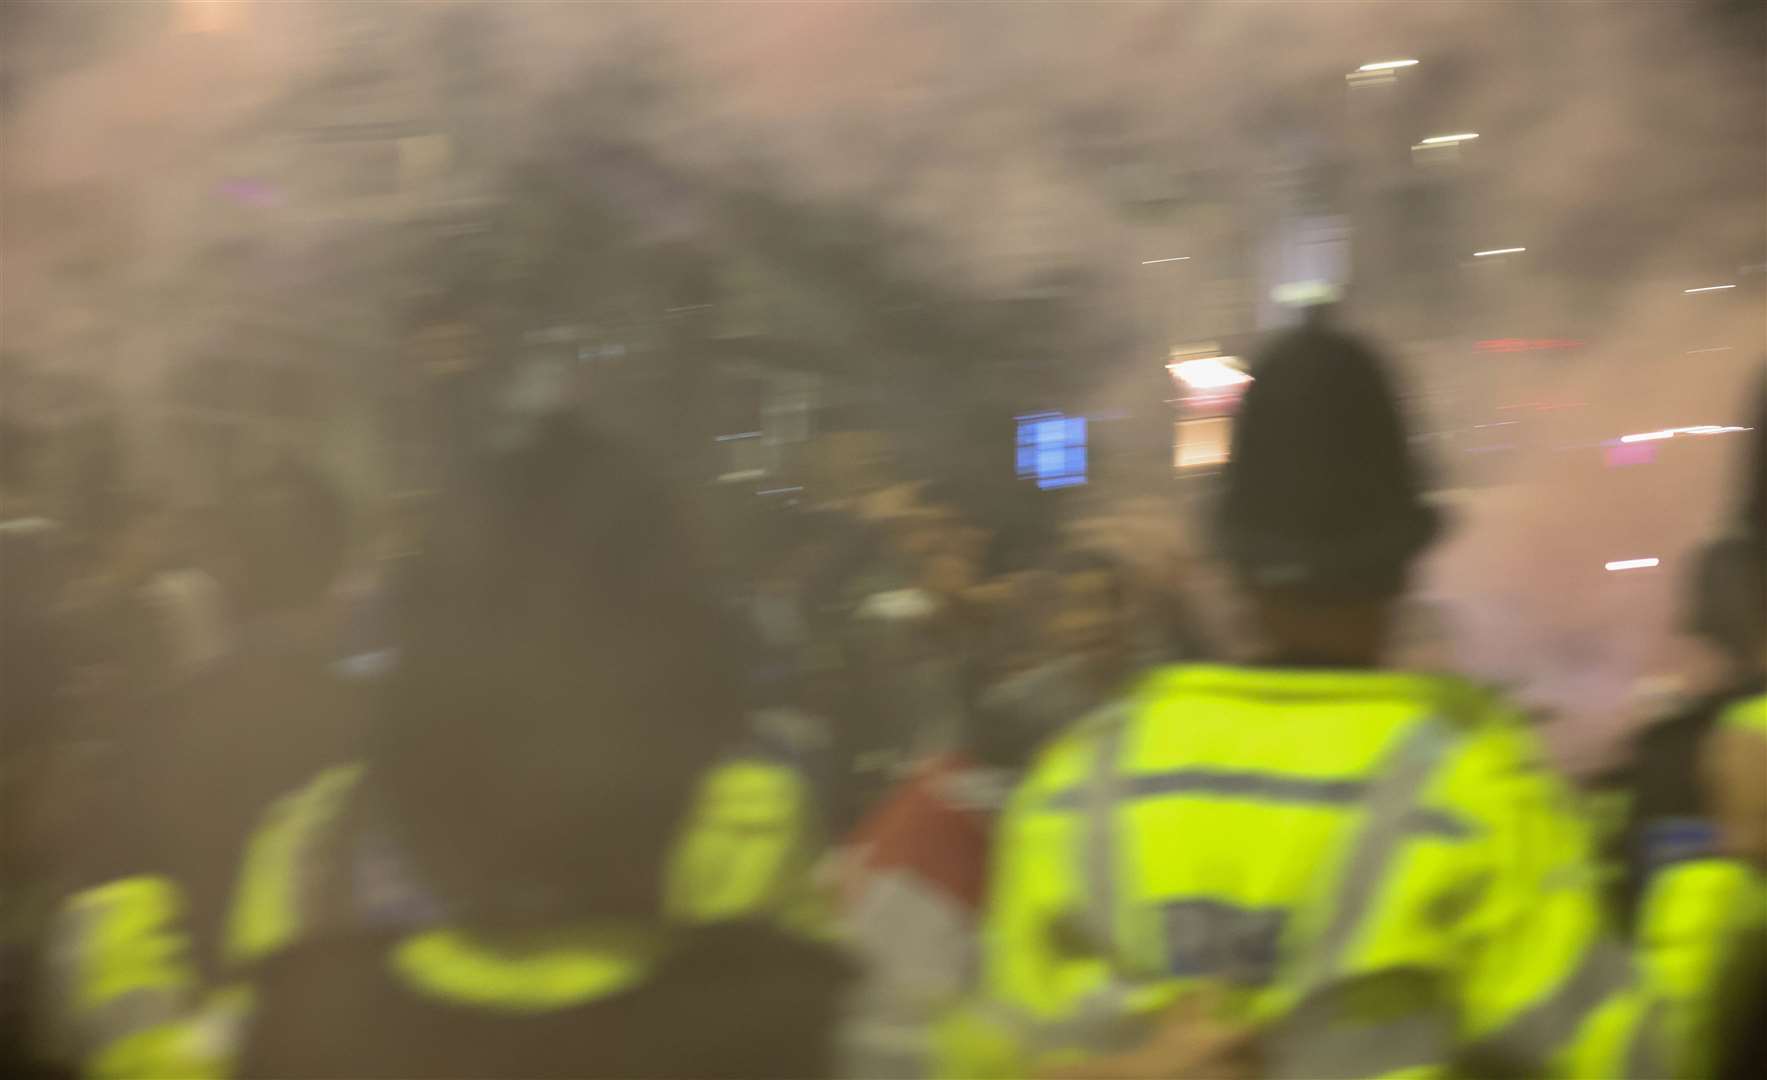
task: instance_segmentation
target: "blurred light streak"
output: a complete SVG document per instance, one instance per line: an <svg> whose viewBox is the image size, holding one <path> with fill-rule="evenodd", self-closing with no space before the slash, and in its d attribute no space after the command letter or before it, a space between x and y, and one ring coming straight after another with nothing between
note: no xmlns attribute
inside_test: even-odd
<svg viewBox="0 0 1767 1080"><path fill-rule="evenodd" d="M1425 146L1455 144L1460 142L1474 140L1480 137L1478 133L1467 132L1454 134L1433 136L1422 139L1418 145Z"/></svg>
<svg viewBox="0 0 1767 1080"><path fill-rule="evenodd" d="M1141 265L1152 265L1180 261L1187 261L1191 258L1185 255L1181 257L1173 257L1149 260L1143 260Z"/></svg>
<svg viewBox="0 0 1767 1080"><path fill-rule="evenodd" d="M1511 247L1507 248L1495 249L1474 252L1472 257L1483 257L1516 253L1521 253L1527 250L1525 247Z"/></svg>
<svg viewBox="0 0 1767 1080"><path fill-rule="evenodd" d="M1717 347L1710 347L1686 351L1686 355L1694 355L1712 353L1726 351L1730 351L1732 347L1728 346L1721 346Z"/></svg>
<svg viewBox="0 0 1767 1080"><path fill-rule="evenodd" d="M1678 435L1690 435L1701 436L1748 431L1753 429L1745 426L1723 425L1694 425L1626 435L1620 438L1620 443L1633 443L1662 440L1672 438Z"/></svg>
<svg viewBox="0 0 1767 1080"><path fill-rule="evenodd" d="M1610 561L1605 563L1605 569L1610 572L1649 568L1654 568L1660 565L1660 560L1655 557Z"/></svg>
<svg viewBox="0 0 1767 1080"><path fill-rule="evenodd" d="M1237 357L1217 357L1213 358L1187 360L1166 365L1173 376L1190 388L1200 390L1215 389L1245 384L1253 381L1252 376L1236 366Z"/></svg>
<svg viewBox="0 0 1767 1080"><path fill-rule="evenodd" d="M1692 294L1731 289L1737 287L1733 284L1722 284L1688 289L1683 290L1685 294Z"/></svg>
<svg viewBox="0 0 1767 1080"><path fill-rule="evenodd" d="M1357 70L1363 72L1384 71L1417 65L1419 61L1415 59L1401 59L1373 62L1361 65Z"/></svg>

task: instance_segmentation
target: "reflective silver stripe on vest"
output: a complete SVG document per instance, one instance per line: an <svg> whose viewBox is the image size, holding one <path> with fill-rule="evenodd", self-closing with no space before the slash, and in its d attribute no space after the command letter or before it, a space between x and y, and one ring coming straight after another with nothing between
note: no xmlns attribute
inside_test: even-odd
<svg viewBox="0 0 1767 1080"><path fill-rule="evenodd" d="M1184 769L1157 773L1132 774L1118 777L1115 786L1122 798L1146 798L1167 795L1207 795L1270 802L1311 803L1348 806L1362 801L1372 786L1363 780L1306 778L1259 772L1200 769ZM1404 820L1406 831L1426 833L1457 840L1470 834L1468 827L1452 814L1429 808L1413 808ZM1071 810L1094 803L1095 784L1082 789L1070 789L1051 794L1045 805L1054 810Z"/></svg>
<svg viewBox="0 0 1767 1080"><path fill-rule="evenodd" d="M1522 1072L1531 1072L1575 1037L1583 1022L1604 1000L1632 984L1632 967L1626 950L1612 942L1602 942L1587 950L1575 971L1530 1007L1511 1019L1503 1028L1472 1043L1466 1050L1473 1061L1499 1067L1513 1062Z"/></svg>
<svg viewBox="0 0 1767 1080"><path fill-rule="evenodd" d="M1305 1077L1315 1080L1357 1080L1443 1062L1453 1056L1454 1028L1445 1012L1430 1007L1430 995L1422 994L1417 1011L1381 1020L1363 1021L1346 1011L1346 1004L1362 988L1361 980L1319 992L1298 1005L1269 1030L1261 1040L1265 1075L1281 1077ZM1392 977L1389 972L1373 978Z"/></svg>
<svg viewBox="0 0 1767 1080"><path fill-rule="evenodd" d="M116 995L95 1008L88 1010L83 1033L85 1053L95 1053L124 1038L181 1021L190 1016L190 1005L184 992L169 988L143 988Z"/></svg>
<svg viewBox="0 0 1767 1080"><path fill-rule="evenodd" d="M1670 1075L1670 1071L1661 1052L1665 1035L1663 1028L1663 1006L1661 1001L1652 1001L1646 1009L1631 1037L1624 1066L1624 1080L1651 1080Z"/></svg>
<svg viewBox="0 0 1767 1080"><path fill-rule="evenodd" d="M1443 756L1455 740L1455 730L1438 716L1421 722L1388 756L1372 785L1366 805L1366 820L1339 874L1338 894L1331 908L1330 922L1318 941L1303 986L1314 986L1329 981L1336 973L1340 959L1363 924L1378 891L1384 884L1392 857L1408 837L1415 804Z"/></svg>
<svg viewBox="0 0 1767 1080"><path fill-rule="evenodd" d="M1367 786L1360 780L1321 780L1262 772L1234 771L1193 768L1154 773L1137 773L1123 778L1120 786L1124 796L1137 798L1179 794L1202 794L1270 801L1348 804L1359 801ZM1076 792L1064 791L1050 797L1050 806L1059 809L1071 809L1078 800Z"/></svg>
<svg viewBox="0 0 1767 1080"><path fill-rule="evenodd" d="M57 1054L72 1060L84 1059L122 1038L181 1019L189 1005L184 987L147 986L111 995L97 1005L87 1004L85 990L94 977L91 968L106 961L91 955L102 937L99 927L109 912L99 905L71 904L58 914L51 930L45 981L50 995L47 1030L44 1034Z"/></svg>
<svg viewBox="0 0 1767 1080"><path fill-rule="evenodd" d="M1114 706L1099 722L1104 725L1087 789L1087 817L1082 836L1082 861L1086 891L1086 925L1099 952L1107 958L1117 954L1115 924L1117 881L1118 876L1115 811L1123 799L1123 776L1118 765L1131 713L1126 706Z"/></svg>

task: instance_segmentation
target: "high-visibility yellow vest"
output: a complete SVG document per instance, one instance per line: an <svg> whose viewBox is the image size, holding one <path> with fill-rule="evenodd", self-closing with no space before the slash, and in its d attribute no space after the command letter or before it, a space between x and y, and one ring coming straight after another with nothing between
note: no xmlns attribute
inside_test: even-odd
<svg viewBox="0 0 1767 1080"><path fill-rule="evenodd" d="M1694 1078L1711 1076L1720 1025L1720 993L1730 964L1760 959L1736 956L1736 948L1759 944L1761 931L1767 927L1767 885L1753 868L1738 859L1707 857L1671 864L1655 874L1641 904L1637 945L1640 961L1651 988L1663 1003L1675 1076Z"/></svg>
<svg viewBox="0 0 1767 1080"><path fill-rule="evenodd" d="M1655 1028L1624 949L1607 937L1586 830L1522 723L1494 696L1460 680L1395 673L1190 666L1157 671L1121 705L1090 716L1042 753L1002 820L985 931L983 993L942 1030L943 1072L963 1076L1027 1075L1038 1067L1110 1051L1145 1037L1150 1018L1203 981L1224 991L1238 1021L1261 1028L1268 1072L1278 1076L1439 1076L1462 1064L1475 1074L1499 1068L1566 1076L1659 1076Z"/></svg>
<svg viewBox="0 0 1767 1080"><path fill-rule="evenodd" d="M649 923L591 922L535 936L532 948L501 938L494 948L481 948L471 936L443 925L416 928L389 955L390 970L420 993L480 1008L521 1012L572 1007L618 992L647 978L668 947L672 926L702 924L740 917L763 917L808 936L830 936L835 922L810 874L818 853L803 782L790 769L762 760L734 760L712 770L702 786L667 870L664 919ZM56 939L63 975L57 996L63 1043L89 1075L122 1078L199 1078L227 1076L250 1006L249 979L207 992L195 974L177 886L165 878L141 877L88 890L67 904ZM248 846L226 932L226 959L235 972L297 942L316 927L305 905L317 867L314 850L362 777L360 766L343 766L329 770L273 806Z"/></svg>
<svg viewBox="0 0 1767 1080"><path fill-rule="evenodd" d="M200 1080L225 1076L229 1048L235 1043L246 1000L239 992L203 993L184 923L182 893L170 879L143 874L80 892L64 906L51 933L49 1050L60 1059L80 1062L85 1075L113 1080L153 1077L178 1077Z"/></svg>
<svg viewBox="0 0 1767 1080"><path fill-rule="evenodd" d="M1722 715L1719 722L1724 726L1751 731L1767 737L1767 695L1757 695L1732 705Z"/></svg>
<svg viewBox="0 0 1767 1080"><path fill-rule="evenodd" d="M668 864L665 897L666 916L673 922L707 923L729 918L767 916L789 928L812 936L828 932L834 921L812 879L812 865L819 853L811 828L804 782L789 768L758 760L737 760L713 769L697 795L687 825ZM303 875L311 871L310 850L360 779L360 767L344 766L332 769L274 807L248 847L227 935L227 955L236 964L258 960L296 939L302 928Z"/></svg>

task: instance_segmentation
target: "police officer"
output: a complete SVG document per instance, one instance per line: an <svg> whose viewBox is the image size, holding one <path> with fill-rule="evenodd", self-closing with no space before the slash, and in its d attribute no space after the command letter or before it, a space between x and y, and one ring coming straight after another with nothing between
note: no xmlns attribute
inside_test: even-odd
<svg viewBox="0 0 1767 1080"><path fill-rule="evenodd" d="M1257 1028L1261 1072L1274 1076L1429 1076L1462 1067L1474 1075L1661 1076L1655 1030L1624 949L1606 937L1587 834L1514 708L1495 695L1460 679L1379 670L1383 638L1414 562L1438 533L1387 375L1368 345L1317 323L1275 339L1261 356L1243 403L1219 513L1224 543L1262 632L1262 663L1163 667L1145 678L1123 707L1101 710L1046 748L1005 815L985 932L983 1000L945 1025L946 1070L972 1076L1085 1071L1084 1060L1159 1039L1150 1028L1194 990L1222 996L1225 1020Z"/></svg>
<svg viewBox="0 0 1767 1080"><path fill-rule="evenodd" d="M1717 851L1717 829L1709 811L1706 786L1698 763L1725 710L1767 688L1763 651L1767 636L1767 611L1763 611L1763 561L1757 538L1734 534L1707 543L1698 552L1691 575L1685 630L1707 648L1715 673L1700 695L1635 735L1627 771L1625 823L1612 844L1612 858L1621 869L1616 896L1624 924L1630 927L1648 881L1663 868Z"/></svg>
<svg viewBox="0 0 1767 1080"><path fill-rule="evenodd" d="M816 1075L824 1070L845 963L819 941L826 925L808 873L815 847L798 778L770 761L731 753L742 742L743 712L711 604L672 508L643 462L570 420L545 418L455 491L401 601L401 652L363 759L328 770L272 808L249 844L223 938L223 977L205 982L191 962L193 937L212 931L183 923L176 882L147 876L113 883L74 899L61 936L63 1015L88 1073L117 1076Z"/></svg>
<svg viewBox="0 0 1767 1080"><path fill-rule="evenodd" d="M1640 958L1666 1011L1678 1076L1753 1076L1767 1066L1763 1027L1767 1022L1767 784L1767 699L1755 685L1754 693L1711 702L1690 751L1642 760L1641 769L1678 769L1688 774L1683 816L1642 835L1652 857L1635 928ZM1759 396L1750 455L1744 466L1742 512L1727 544L1736 563L1735 599L1755 621L1751 658L1757 672L1766 660L1759 631L1763 584L1767 574L1767 388Z"/></svg>

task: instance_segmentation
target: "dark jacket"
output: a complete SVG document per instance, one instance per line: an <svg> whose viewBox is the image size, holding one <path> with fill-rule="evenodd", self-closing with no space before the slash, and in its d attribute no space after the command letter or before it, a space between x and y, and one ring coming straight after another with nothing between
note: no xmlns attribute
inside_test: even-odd
<svg viewBox="0 0 1767 1080"><path fill-rule="evenodd" d="M1631 926L1652 872L1669 863L1711 854L1715 831L1702 787L1699 764L1702 744L1722 713L1732 703L1761 692L1765 682L1759 677L1726 690L1700 698L1642 730L1634 737L1630 766L1617 781L1630 794L1625 822L1613 840L1609 856L1621 870L1614 900L1623 926Z"/></svg>
<svg viewBox="0 0 1767 1080"><path fill-rule="evenodd" d="M257 1014L239 1067L241 1077L474 1077L667 1078L772 1077L813 1078L833 1075L834 1035L848 968L836 953L759 924L727 923L691 931L651 978L628 990L578 1006L553 1010L493 1012L420 994L390 973L385 959L394 939L373 934L317 940L277 955L256 974Z"/></svg>

